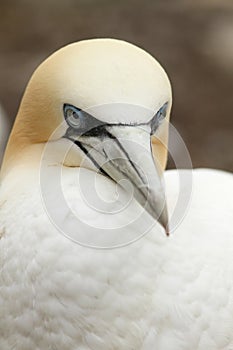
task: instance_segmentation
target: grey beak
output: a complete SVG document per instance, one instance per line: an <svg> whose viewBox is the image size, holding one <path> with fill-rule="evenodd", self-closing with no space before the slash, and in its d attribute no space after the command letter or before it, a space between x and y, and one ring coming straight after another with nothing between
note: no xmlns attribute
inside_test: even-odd
<svg viewBox="0 0 233 350"><path fill-rule="evenodd" d="M95 166L99 168L102 173L117 182L121 181L123 186L128 190L129 183L133 188L134 193L133 196L148 213L164 227L167 235L169 234L168 227L168 216L164 188L156 165L154 161L151 148L150 135L149 131L142 127L138 126L128 126L117 125L113 126L106 126L104 134L101 139L97 136L80 136L75 143L85 152Z"/></svg>

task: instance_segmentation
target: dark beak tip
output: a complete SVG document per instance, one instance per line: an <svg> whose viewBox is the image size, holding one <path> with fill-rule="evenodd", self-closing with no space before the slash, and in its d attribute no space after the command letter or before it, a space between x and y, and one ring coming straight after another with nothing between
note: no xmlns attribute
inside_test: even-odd
<svg viewBox="0 0 233 350"><path fill-rule="evenodd" d="M169 227L167 225L165 228L165 232L167 236L170 236Z"/></svg>

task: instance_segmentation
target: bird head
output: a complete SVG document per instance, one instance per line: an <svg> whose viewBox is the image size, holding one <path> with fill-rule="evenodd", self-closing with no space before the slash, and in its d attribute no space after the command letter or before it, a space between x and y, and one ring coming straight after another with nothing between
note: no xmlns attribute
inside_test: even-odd
<svg viewBox="0 0 233 350"><path fill-rule="evenodd" d="M68 142L72 145L71 150L63 161L63 165L68 166L87 167L109 178L113 181L118 182L124 179L128 180L134 189L134 197L148 212L151 216L161 223L163 227L167 229L168 221L164 190L161 180L161 175L166 165L167 153L168 123L172 102L170 82L163 68L151 55L138 47L121 40L105 39L92 39L71 44L55 52L37 68L28 84L20 106L8 145L3 168L8 169L23 150L32 145L53 142Z"/></svg>

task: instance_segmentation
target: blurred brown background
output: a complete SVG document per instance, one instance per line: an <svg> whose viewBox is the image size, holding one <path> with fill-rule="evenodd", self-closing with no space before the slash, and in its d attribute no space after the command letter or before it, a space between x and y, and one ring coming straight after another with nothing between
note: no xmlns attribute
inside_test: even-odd
<svg viewBox="0 0 233 350"><path fill-rule="evenodd" d="M172 81L174 98L172 121L181 134L190 152L194 167L212 167L233 171L233 8L233 0L227 0L117 0L46 0L0 0L0 100L12 123L16 112L25 86L34 69L46 57L55 50L68 43L86 38L97 37L111 37L124 39L134 43L144 48L154 55L163 65L167 71Z"/></svg>

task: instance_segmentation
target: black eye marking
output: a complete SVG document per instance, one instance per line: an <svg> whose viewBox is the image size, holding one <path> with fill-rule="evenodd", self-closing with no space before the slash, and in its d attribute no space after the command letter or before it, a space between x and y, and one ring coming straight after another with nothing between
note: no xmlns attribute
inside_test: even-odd
<svg viewBox="0 0 233 350"><path fill-rule="evenodd" d="M167 112L168 102L166 102L158 111L154 117L152 118L151 123L151 134L154 134L155 132L158 128L165 118L167 114Z"/></svg>
<svg viewBox="0 0 233 350"><path fill-rule="evenodd" d="M77 136L85 135L88 136L95 136L100 130L102 126L103 128L103 122L102 122L94 117L88 113L72 105L68 104L64 104L63 109L64 116L67 123L69 127L68 132L72 134L72 131Z"/></svg>
<svg viewBox="0 0 233 350"><path fill-rule="evenodd" d="M84 111L79 108L69 104L63 104L63 111L66 122L70 128L67 129L65 137L66 137L72 140L76 139L78 135L79 136L98 137L103 139L104 137L108 136L107 132L106 127L115 126L138 126L149 125L151 130L151 135L153 135L156 131L165 118L167 113L168 102L166 102L158 111L153 118L149 122L145 123L133 123L127 124L118 123L116 124L103 122L97 119L87 112Z"/></svg>

